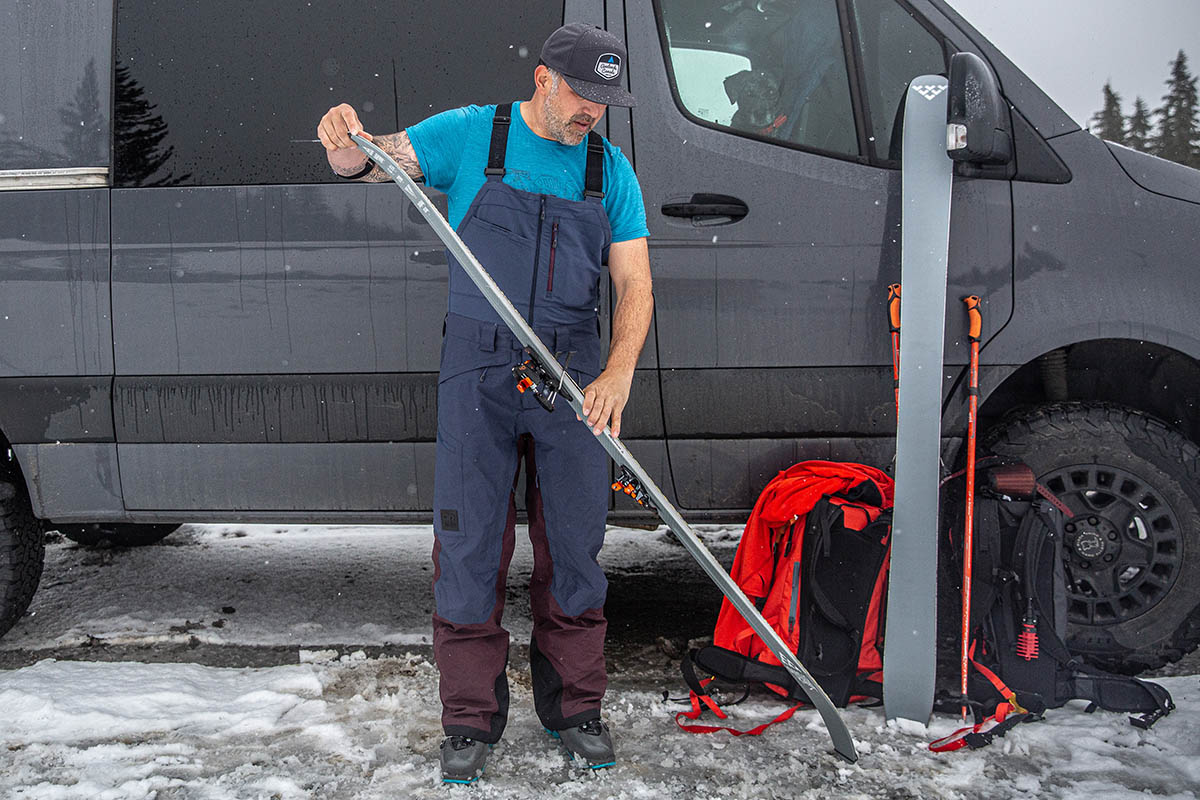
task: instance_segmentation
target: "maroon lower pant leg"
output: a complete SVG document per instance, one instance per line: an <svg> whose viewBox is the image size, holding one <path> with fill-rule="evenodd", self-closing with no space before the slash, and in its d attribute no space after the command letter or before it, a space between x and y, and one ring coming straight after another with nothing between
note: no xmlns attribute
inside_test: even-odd
<svg viewBox="0 0 1200 800"><path fill-rule="evenodd" d="M508 568L514 548L516 515L515 498L510 494L508 514L504 530L501 556L496 582L496 601L491 616L483 623L457 624L433 614L433 636L434 654L440 675L439 691L443 709L442 718L443 730L447 736L461 735L488 743L498 742L506 724L509 697L506 672L510 634L501 625ZM435 541L433 560L438 565L439 543ZM435 583L438 576L435 566Z"/></svg>
<svg viewBox="0 0 1200 800"><path fill-rule="evenodd" d="M526 484L526 505L529 517L529 532L534 554L534 567L530 582L531 608L534 622L530 651L535 708L541 722L548 730L559 730L577 725L599 716L607 682L606 667L603 650L607 624L602 607L588 609L575 617L565 614L550 590L555 567L550 554L544 511L534 455L534 443L525 438Z"/></svg>

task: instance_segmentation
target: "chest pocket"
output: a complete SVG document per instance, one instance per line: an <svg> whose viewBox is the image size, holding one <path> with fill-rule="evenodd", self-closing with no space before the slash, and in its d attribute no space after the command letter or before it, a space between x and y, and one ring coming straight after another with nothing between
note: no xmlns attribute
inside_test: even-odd
<svg viewBox="0 0 1200 800"><path fill-rule="evenodd" d="M607 240L605 233L599 226L578 218L552 220L550 227L549 254L544 296L567 308L578 309L594 309L598 303L601 267Z"/></svg>

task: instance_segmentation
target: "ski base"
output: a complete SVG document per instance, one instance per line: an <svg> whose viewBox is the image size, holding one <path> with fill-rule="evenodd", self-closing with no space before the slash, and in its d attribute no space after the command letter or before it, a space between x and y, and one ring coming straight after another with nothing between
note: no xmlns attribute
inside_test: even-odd
<svg viewBox="0 0 1200 800"><path fill-rule="evenodd" d="M893 526L884 653L883 699L886 716L927 723L932 712L935 688L937 551L944 335L946 312L947 270L953 164L946 152L947 79L936 74L914 78L908 89L903 126L901 281L900 317L904 328L900 338L897 440Z"/></svg>

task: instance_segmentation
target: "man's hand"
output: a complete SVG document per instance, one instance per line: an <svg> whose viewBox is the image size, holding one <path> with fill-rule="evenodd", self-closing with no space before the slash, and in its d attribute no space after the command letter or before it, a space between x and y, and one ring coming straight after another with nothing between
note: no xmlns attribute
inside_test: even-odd
<svg viewBox="0 0 1200 800"><path fill-rule="evenodd" d="M584 389L584 398L582 409L587 416L587 423L597 437L602 433L606 424L611 426L611 432L614 437L619 437L622 412L628 400L633 376L632 372L610 368L604 370L596 379Z"/></svg>
<svg viewBox="0 0 1200 800"><path fill-rule="evenodd" d="M351 175L362 170L366 164L367 158L350 137L351 134L360 135L369 141L373 141L373 137L364 131L355 110L349 104L341 104L330 109L320 120L317 130L320 140L327 150L327 158L334 171L344 175Z"/></svg>
<svg viewBox="0 0 1200 800"><path fill-rule="evenodd" d="M318 136L328 151L333 152L343 149L353 149L357 150L357 146L350 137L351 134L360 135L370 141L374 138L364 131L355 110L348 104L343 103L330 109L321 119L318 125Z"/></svg>
<svg viewBox="0 0 1200 800"><path fill-rule="evenodd" d="M318 137L327 150L327 157L333 170L343 176L353 176L367 166L369 160L350 137L352 133L369 140L394 159L401 168L415 181L421 181L424 176L414 149L406 131L376 137L362 130L362 126L354 109L349 104L341 104L330 109L322 118L318 126ZM389 180L387 174L377 166L359 180L367 182L380 182Z"/></svg>

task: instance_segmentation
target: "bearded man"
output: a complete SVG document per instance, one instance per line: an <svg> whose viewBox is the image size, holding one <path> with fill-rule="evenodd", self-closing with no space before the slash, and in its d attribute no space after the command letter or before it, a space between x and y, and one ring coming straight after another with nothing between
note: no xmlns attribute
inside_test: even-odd
<svg viewBox="0 0 1200 800"><path fill-rule="evenodd" d="M597 769L616 763L611 734L600 713L607 680L604 658L606 578L596 560L603 541L609 494L608 459L596 437L607 425L618 435L636 364L648 330L653 305L644 204L634 171L622 152L593 131L609 105L632 107L635 99L622 87L627 50L618 38L597 27L574 23L557 29L544 43L530 101L447 110L392 135L369 136L350 105L331 107L317 128L332 169L341 177L372 182L389 180L354 144L349 134L362 134L391 155L411 177L448 194L450 223L536 332L562 358L583 390L587 428L563 408L548 414L530 395L517 393L510 368L524 360L523 348L450 255L449 297L439 377L434 524L434 651L439 671L444 738L440 756L443 782L470 783L481 774L490 747L500 740L506 723L509 695L506 675L509 635L501 625L507 569L515 541L515 488L522 458L526 469L526 506L535 559L530 589L534 626L529 648L535 708L542 724L567 750ZM601 353L598 313L603 264L607 264L616 299L608 358Z"/></svg>

